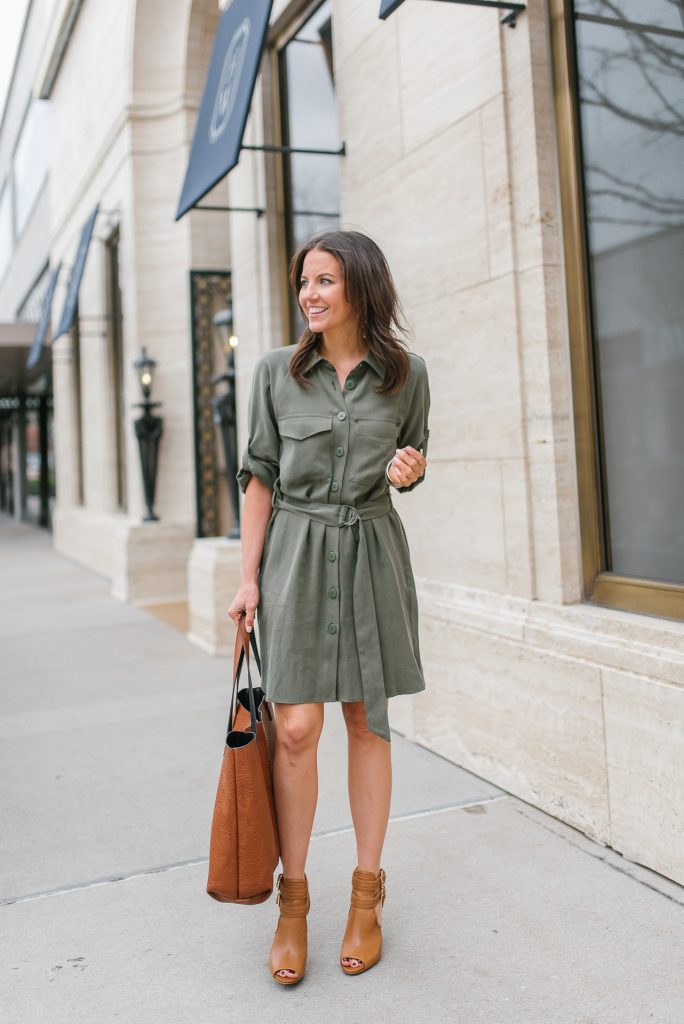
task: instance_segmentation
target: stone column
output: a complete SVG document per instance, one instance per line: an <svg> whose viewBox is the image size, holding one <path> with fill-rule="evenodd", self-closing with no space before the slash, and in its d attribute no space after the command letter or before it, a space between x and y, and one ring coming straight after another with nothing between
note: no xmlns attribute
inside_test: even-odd
<svg viewBox="0 0 684 1024"><path fill-rule="evenodd" d="M79 398L75 389L73 364L74 350L71 334L61 336L52 346L54 409L54 441L56 472L56 494L55 513L78 506L80 502L80 472L78 446L79 416L78 404Z"/></svg>

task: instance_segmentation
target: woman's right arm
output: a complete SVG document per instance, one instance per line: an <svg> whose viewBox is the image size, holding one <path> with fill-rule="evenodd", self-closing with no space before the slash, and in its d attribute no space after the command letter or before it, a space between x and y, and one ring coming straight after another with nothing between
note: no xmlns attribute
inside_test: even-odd
<svg viewBox="0 0 684 1024"><path fill-rule="evenodd" d="M258 575L264 548L266 531L272 511L272 490L268 487L256 476L252 476L246 488L241 519L242 559L242 573L240 586L228 610L229 615L237 626L241 613L246 613L245 623L248 632L252 631L256 611L259 601Z"/></svg>

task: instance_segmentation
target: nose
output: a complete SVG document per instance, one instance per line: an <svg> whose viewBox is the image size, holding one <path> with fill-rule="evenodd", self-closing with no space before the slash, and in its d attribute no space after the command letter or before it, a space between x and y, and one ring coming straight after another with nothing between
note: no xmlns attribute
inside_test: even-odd
<svg viewBox="0 0 684 1024"><path fill-rule="evenodd" d="M316 294L316 286L311 284L307 284L302 287L300 294L300 302L303 304L309 303Z"/></svg>

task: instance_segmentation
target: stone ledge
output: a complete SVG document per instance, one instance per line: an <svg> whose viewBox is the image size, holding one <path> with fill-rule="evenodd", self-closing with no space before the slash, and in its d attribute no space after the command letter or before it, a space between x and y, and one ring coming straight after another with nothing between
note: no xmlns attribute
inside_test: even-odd
<svg viewBox="0 0 684 1024"><path fill-rule="evenodd" d="M503 637L598 665L664 680L679 686L684 685L684 623L601 607L586 603L560 605L497 594L493 592L432 581L416 577L421 614L466 628Z"/></svg>
<svg viewBox="0 0 684 1024"><path fill-rule="evenodd" d="M188 640L213 656L230 654L234 649L235 626L227 614L227 610L239 586L241 573L241 541L221 537L196 539L192 547L188 562L189 627Z"/></svg>

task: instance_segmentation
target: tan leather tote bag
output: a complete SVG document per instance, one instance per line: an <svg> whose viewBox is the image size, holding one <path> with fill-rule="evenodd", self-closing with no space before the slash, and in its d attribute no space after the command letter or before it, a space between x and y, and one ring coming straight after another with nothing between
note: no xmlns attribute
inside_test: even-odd
<svg viewBox="0 0 684 1024"><path fill-rule="evenodd" d="M218 901L256 905L268 899L273 889L273 876L279 860L279 845L272 782L272 762L275 740L275 731L271 707L262 688L253 686L250 667L250 639L259 673L261 665L254 631L246 633L244 613L239 620L234 653L233 678L228 730L215 801L211 833L207 893ZM246 663L248 686L240 689L239 678L242 665Z"/></svg>

